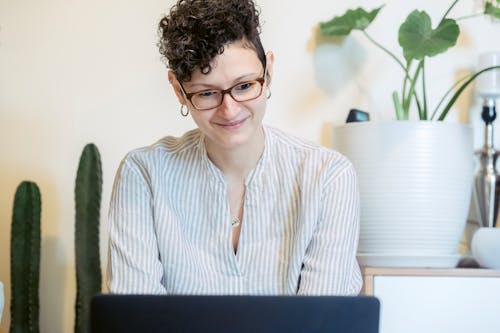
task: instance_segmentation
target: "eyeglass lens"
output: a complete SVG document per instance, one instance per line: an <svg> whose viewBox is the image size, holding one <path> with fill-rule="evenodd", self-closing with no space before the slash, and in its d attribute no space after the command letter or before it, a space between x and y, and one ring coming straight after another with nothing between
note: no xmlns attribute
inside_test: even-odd
<svg viewBox="0 0 500 333"><path fill-rule="evenodd" d="M223 91L221 90L213 90L203 91L195 94L191 96L191 101L194 107L198 109L209 109L214 108L222 104L223 99L225 94L229 93L235 101L240 102L251 100L256 98L260 96L262 91L262 83L257 80L239 83L228 90Z"/></svg>

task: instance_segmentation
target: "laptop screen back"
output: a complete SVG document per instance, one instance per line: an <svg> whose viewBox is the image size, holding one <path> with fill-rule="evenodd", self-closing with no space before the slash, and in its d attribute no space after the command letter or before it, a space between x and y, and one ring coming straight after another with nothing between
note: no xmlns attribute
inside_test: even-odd
<svg viewBox="0 0 500 333"><path fill-rule="evenodd" d="M100 295L93 298L91 306L91 321L92 333L116 332L125 333L137 333L141 332L156 333L184 332L201 333L271 333L315 333L337 332L342 333L378 333L379 323L379 301L373 297L311 296L163 296L141 295Z"/></svg>

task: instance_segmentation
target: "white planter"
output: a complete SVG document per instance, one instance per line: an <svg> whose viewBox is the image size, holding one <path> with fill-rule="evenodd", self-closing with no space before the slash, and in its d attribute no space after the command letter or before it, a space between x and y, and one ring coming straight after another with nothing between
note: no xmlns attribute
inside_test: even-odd
<svg viewBox="0 0 500 333"><path fill-rule="evenodd" d="M486 268L496 269L500 270L500 228L492 227L484 227L478 229L475 233L472 239L471 244L471 251L474 258L478 263L481 267Z"/></svg>
<svg viewBox="0 0 500 333"><path fill-rule="evenodd" d="M466 222L470 201L473 171L473 163L472 130L469 126L455 123L420 121L392 121L390 122L372 122L350 123L333 130L333 148L347 156L353 163L358 175L361 204L361 226L358 259L362 265L407 267L450 267L455 266L459 258L456 251Z"/></svg>

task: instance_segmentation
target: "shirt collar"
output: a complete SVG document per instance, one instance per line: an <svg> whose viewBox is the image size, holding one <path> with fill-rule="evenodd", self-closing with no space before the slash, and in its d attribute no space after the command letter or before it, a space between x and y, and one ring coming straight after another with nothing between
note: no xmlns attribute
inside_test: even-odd
<svg viewBox="0 0 500 333"><path fill-rule="evenodd" d="M265 142L264 140L264 149L262 154L259 160L254 168L245 179L245 186L249 186L255 182L257 182L261 179L264 172L265 166L269 157L269 152L272 146L271 131L265 126L263 126ZM215 180L225 183L225 178L222 172L208 157L204 141L205 141L205 135L200 131L198 146L203 166L207 172L209 172Z"/></svg>

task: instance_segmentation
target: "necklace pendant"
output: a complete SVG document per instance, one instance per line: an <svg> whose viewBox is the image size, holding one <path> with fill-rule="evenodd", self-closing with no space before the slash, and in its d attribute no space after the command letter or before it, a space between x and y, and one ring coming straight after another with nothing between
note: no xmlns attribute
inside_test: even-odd
<svg viewBox="0 0 500 333"><path fill-rule="evenodd" d="M241 222L239 218L236 217L232 219L231 221L231 225L234 229L235 228L239 226Z"/></svg>

